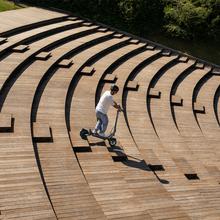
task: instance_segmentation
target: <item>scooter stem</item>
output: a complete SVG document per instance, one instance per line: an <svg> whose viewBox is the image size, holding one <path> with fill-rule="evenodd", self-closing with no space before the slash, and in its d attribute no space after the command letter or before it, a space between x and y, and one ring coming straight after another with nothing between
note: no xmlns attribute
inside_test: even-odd
<svg viewBox="0 0 220 220"><path fill-rule="evenodd" d="M116 132L116 129L118 120L119 114L121 110L119 108L117 111L115 122L114 128L112 134L112 136L114 136Z"/></svg>

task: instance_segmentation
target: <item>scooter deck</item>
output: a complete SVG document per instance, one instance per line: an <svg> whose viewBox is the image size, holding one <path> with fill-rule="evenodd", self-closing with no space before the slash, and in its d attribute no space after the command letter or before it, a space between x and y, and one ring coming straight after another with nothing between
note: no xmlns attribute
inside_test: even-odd
<svg viewBox="0 0 220 220"><path fill-rule="evenodd" d="M88 137L90 135L95 137L98 138L105 140L107 140L111 138L113 137L111 136L104 136L106 137L102 136L101 136L97 133L92 132L91 128L90 130L89 128L89 132Z"/></svg>

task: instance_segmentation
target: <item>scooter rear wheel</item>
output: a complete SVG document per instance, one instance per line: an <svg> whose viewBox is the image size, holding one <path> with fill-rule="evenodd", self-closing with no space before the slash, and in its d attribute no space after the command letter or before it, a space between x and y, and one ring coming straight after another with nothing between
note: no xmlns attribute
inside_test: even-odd
<svg viewBox="0 0 220 220"><path fill-rule="evenodd" d="M114 146L118 143L117 142L116 138L111 138L107 141L109 141L110 146Z"/></svg>
<svg viewBox="0 0 220 220"><path fill-rule="evenodd" d="M86 139L87 139L88 134L89 136L89 131L83 128L80 132L80 134L81 138L85 140Z"/></svg>

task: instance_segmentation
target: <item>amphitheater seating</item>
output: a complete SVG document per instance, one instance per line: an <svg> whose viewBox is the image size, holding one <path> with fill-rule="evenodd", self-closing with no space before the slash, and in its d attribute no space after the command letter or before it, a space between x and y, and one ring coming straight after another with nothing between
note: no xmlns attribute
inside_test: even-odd
<svg viewBox="0 0 220 220"><path fill-rule="evenodd" d="M23 220L44 219L141 219L173 219L184 220L189 219L218 220L220 215L220 189L219 112L220 106L219 67L151 42L78 17L38 8L31 7L11 12L0 13L2 23L0 29L0 183L0 219L18 219ZM86 139L82 139L79 134L82 128L93 129L96 122L95 107L103 92L109 89L111 83L116 83L120 89L114 99L124 108L119 117L116 136L117 146L110 146L109 142L90 136ZM116 112L112 107L109 112L109 120L108 133L113 126Z"/></svg>
<svg viewBox="0 0 220 220"><path fill-rule="evenodd" d="M9 11L3 12L0 14L0 18L2 22L1 25L0 31L1 35L7 35L11 33L20 32L21 32L26 29L32 29L33 27L42 26L46 24L61 20L67 16L66 14L50 11L50 13L46 10L34 7L29 7L31 8L27 8L17 11L12 11L14 12Z"/></svg>

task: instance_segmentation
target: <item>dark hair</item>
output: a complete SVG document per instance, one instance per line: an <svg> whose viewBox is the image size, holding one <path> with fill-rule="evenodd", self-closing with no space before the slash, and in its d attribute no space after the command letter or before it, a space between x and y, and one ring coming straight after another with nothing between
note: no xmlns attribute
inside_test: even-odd
<svg viewBox="0 0 220 220"><path fill-rule="evenodd" d="M111 91L115 91L118 92L119 91L119 87L117 85L113 84L112 86L111 84L111 89L110 87Z"/></svg>

